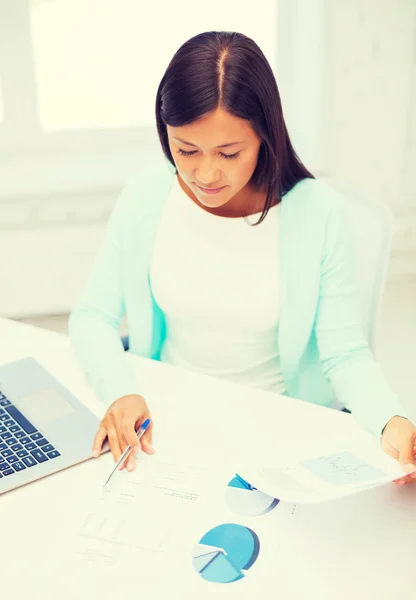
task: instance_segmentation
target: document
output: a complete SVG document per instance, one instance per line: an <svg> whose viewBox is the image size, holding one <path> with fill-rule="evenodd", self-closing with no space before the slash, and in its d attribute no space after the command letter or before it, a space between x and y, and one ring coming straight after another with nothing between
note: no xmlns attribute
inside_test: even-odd
<svg viewBox="0 0 416 600"><path fill-rule="evenodd" d="M77 572L81 569L90 574L106 574L110 571L119 575L127 575L138 571L138 565L142 565L145 576L157 575L168 572L169 564L174 569L176 556L181 546L182 533L190 529L201 514L212 512L212 506L220 491L227 484L227 477L198 467L179 465L143 454L138 458L136 470L131 473L125 470L116 472L107 488L98 491L97 497L91 500L79 516L77 523L72 523L73 531L67 533L66 560L76 564Z"/></svg>
<svg viewBox="0 0 416 600"><path fill-rule="evenodd" d="M314 444L306 443L301 440L294 441L285 453L288 458L277 457L271 465L270 456L267 460L270 464L242 466L239 473L256 487L285 501L299 503L315 503L338 499L350 495L356 494L367 489L388 484L406 474L396 460L385 454L374 440L363 437L354 439L350 438L320 444L320 452L314 451Z"/></svg>
<svg viewBox="0 0 416 600"><path fill-rule="evenodd" d="M290 505L280 505L279 500L255 489L226 468L221 471L216 467L211 470L199 467L185 466L141 453L134 472L121 471L115 474L109 488L100 492L95 499L84 506L78 506L60 531L60 572L76 573L77 580L82 581L84 590L92 589L97 597L101 589L112 585L116 591L124 580L134 578L139 590L146 590L146 598L159 598L170 591L182 590L185 598L192 594L199 598L211 598L215 587L216 600L233 597L232 589L241 598L250 597L270 578L276 559L284 560L283 525L291 511ZM54 575L58 576L58 569L54 563Z"/></svg>

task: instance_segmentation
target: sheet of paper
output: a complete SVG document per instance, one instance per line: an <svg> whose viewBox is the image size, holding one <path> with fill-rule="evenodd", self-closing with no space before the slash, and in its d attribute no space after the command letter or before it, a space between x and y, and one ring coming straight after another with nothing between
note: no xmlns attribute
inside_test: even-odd
<svg viewBox="0 0 416 600"><path fill-rule="evenodd" d="M220 474L211 473L197 467L182 467L168 461L158 460L143 454L138 461L137 468L131 473L124 470L115 474L108 487L85 508L72 535L68 533L65 559L77 564L76 568L91 573L108 573L108 568L119 575L131 573L132 568L136 573L140 564L146 576L167 572L169 567L174 568L176 555L181 546L182 533L192 527L199 514L209 511L214 498L226 483L226 478Z"/></svg>
<svg viewBox="0 0 416 600"><path fill-rule="evenodd" d="M212 598L214 587L216 598L249 598L269 578L276 560L284 560L284 526L290 508L276 499L254 489L226 469L219 473L217 467L211 471L199 467L183 466L140 454L135 472L120 471L109 489L85 506L76 508L60 532L59 562L67 573L76 573L77 579L87 583L97 596L104 582L105 586L134 577L139 589L146 589L146 598L159 598L172 589L181 589L185 597ZM54 563L55 575L61 569Z"/></svg>
<svg viewBox="0 0 416 600"><path fill-rule="evenodd" d="M321 442L321 451L317 454L312 445L300 442L287 449L287 459L280 457L273 461L268 456L264 465L250 465L242 466L239 471L242 476L256 487L285 501L299 503L310 503L323 502L355 494L370 488L387 484L398 478L402 477L406 474L398 462L383 452L372 439L366 439L363 435L362 439L342 439L326 444Z"/></svg>

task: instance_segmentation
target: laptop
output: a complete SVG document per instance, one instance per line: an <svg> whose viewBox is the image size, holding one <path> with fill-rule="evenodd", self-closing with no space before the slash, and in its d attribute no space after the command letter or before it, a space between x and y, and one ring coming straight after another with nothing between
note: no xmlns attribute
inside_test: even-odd
<svg viewBox="0 0 416 600"><path fill-rule="evenodd" d="M61 384L34 359L30 357L0 366L0 494L29 483L91 458L93 441L101 421L91 412L66 388ZM107 441L102 451L110 450Z"/></svg>

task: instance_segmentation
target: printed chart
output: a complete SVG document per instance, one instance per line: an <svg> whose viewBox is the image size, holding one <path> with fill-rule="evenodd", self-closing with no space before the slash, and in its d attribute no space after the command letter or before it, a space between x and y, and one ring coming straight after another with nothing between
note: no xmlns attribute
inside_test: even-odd
<svg viewBox="0 0 416 600"><path fill-rule="evenodd" d="M229 523L219 525L206 533L195 548L193 554L193 567L206 581L220 583L231 583L242 579L245 575L244 571L249 570L255 563L259 554L260 546L259 538L253 530L241 525Z"/></svg>
<svg viewBox="0 0 416 600"><path fill-rule="evenodd" d="M275 508L278 504L279 500L256 489L236 475L229 483L225 495L225 499L228 506L232 511L240 515L252 517L266 514Z"/></svg>
<svg viewBox="0 0 416 600"><path fill-rule="evenodd" d="M333 485L344 485L357 484L382 477L387 474L360 458L347 451L339 453L303 461L300 463L305 467L311 471L314 475Z"/></svg>

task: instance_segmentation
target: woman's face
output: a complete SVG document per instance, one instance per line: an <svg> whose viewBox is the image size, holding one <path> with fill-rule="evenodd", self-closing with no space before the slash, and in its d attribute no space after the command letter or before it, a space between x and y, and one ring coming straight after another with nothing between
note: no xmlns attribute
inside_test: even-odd
<svg viewBox="0 0 416 600"><path fill-rule="evenodd" d="M246 198L247 186L256 168L261 141L251 127L248 121L234 116L222 109L218 108L203 118L185 126L179 127L167 126L168 139L171 152L180 177L193 193L201 204L208 208L217 208L223 206L235 197ZM212 195L200 188L221 189Z"/></svg>

